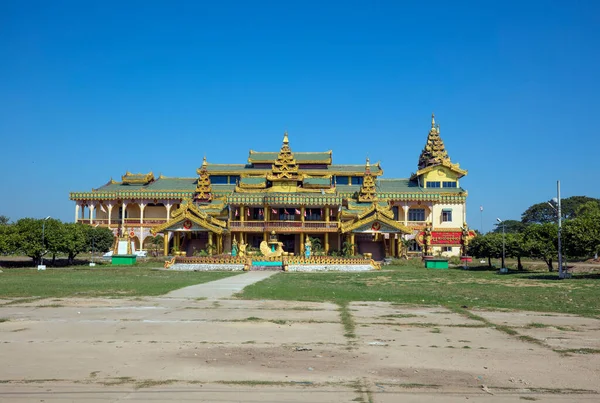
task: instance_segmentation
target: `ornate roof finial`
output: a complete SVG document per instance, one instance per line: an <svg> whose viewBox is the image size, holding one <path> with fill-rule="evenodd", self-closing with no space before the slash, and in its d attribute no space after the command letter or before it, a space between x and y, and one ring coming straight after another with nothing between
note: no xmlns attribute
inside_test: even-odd
<svg viewBox="0 0 600 403"><path fill-rule="evenodd" d="M287 130L284 134L283 143L277 159L272 166L272 172L266 176L268 180L295 180L299 179L298 172L299 168L294 157L289 145L288 133Z"/></svg>
<svg viewBox="0 0 600 403"><path fill-rule="evenodd" d="M444 161L450 161L449 157L442 140L440 136L439 124L436 126L434 113L432 115L432 125L428 135L426 144L419 158L418 165L418 169L422 169L428 166L441 164Z"/></svg>
<svg viewBox="0 0 600 403"><path fill-rule="evenodd" d="M197 182L195 200L200 201L206 202L210 202L213 198L212 193L212 188L211 184L210 175L207 168L207 163L206 156L204 156L203 161L201 167L197 169L198 176Z"/></svg>
<svg viewBox="0 0 600 403"><path fill-rule="evenodd" d="M368 156L366 160L365 172L362 183L361 188L359 192L358 199L359 202L372 202L377 200L376 189L374 179L371 172L370 167L370 161Z"/></svg>

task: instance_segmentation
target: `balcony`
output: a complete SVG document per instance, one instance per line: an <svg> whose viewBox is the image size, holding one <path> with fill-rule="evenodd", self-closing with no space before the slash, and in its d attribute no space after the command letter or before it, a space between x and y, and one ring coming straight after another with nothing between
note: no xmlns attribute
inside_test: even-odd
<svg viewBox="0 0 600 403"><path fill-rule="evenodd" d="M154 218L150 219L144 219L144 223L140 223L140 218L126 218L124 224L125 226L146 227L151 227L166 222L166 219L158 219ZM81 219L77 219L77 223L92 225L109 226L109 220L107 219L92 219L91 221L87 218ZM121 219L112 219L110 222L110 227L116 227L121 225Z"/></svg>
<svg viewBox="0 0 600 403"><path fill-rule="evenodd" d="M230 221L230 227L231 231L258 232L271 231L291 233L312 232L337 232L338 228L338 223L335 221L330 222L320 221L265 221Z"/></svg>

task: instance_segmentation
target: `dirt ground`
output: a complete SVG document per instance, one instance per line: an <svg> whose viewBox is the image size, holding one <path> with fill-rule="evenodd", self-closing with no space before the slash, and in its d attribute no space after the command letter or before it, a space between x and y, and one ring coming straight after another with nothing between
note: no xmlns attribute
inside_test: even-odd
<svg viewBox="0 0 600 403"><path fill-rule="evenodd" d="M204 300L162 298L131 299L51 299L32 301L0 300L0 402L181 401L240 402L433 402L442 399L446 402L501 402L534 401L567 402L600 400L600 320L567 315L524 312L473 311L481 320L452 312L442 307L408 307L379 302L351 303L350 312L356 328L344 328L338 306L332 304L278 301Z"/></svg>

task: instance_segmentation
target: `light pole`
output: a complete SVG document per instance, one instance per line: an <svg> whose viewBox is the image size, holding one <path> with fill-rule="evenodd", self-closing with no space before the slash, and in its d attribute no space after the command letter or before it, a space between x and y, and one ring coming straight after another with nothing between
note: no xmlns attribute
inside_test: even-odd
<svg viewBox="0 0 600 403"><path fill-rule="evenodd" d="M43 219L42 238L42 246L43 250L41 258L41 265L43 266L44 261L45 247L44 243L45 241L45 222L52 217L48 216L47 217Z"/></svg>
<svg viewBox="0 0 600 403"><path fill-rule="evenodd" d="M93 228L92 233L92 246L91 261L90 266L95 266L94 260L95 244L95 240L96 234L95 230L99 225L100 224L96 224Z"/></svg>
<svg viewBox="0 0 600 403"><path fill-rule="evenodd" d="M502 265L501 270L506 270L505 267L505 225L504 221L499 218L497 218L498 223L502 224L502 232L503 236L502 238L503 242L502 247Z"/></svg>
<svg viewBox="0 0 600 403"><path fill-rule="evenodd" d="M557 184L557 196L556 200L552 200L557 203L557 209L549 201L548 204L556 211L558 218L558 260L558 264L559 278L561 279L565 278L565 274L563 269L562 254L562 242L561 238L562 222L561 204L560 187L560 182L558 179Z"/></svg>

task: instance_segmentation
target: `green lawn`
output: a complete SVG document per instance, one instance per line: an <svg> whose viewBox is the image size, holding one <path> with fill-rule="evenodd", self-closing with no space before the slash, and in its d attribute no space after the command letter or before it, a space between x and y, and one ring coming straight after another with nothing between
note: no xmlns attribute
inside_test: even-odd
<svg viewBox="0 0 600 403"><path fill-rule="evenodd" d="M557 273L521 272L510 271L510 274L500 275L493 271L475 269L467 271L459 269L437 270L408 266L384 266L384 270L377 272L349 273L286 273L275 276L245 288L240 297L248 299L268 299L318 301L330 301L344 305L351 301L384 301L404 304L439 305L455 308L466 306L470 308L505 308L510 309L568 313L590 316L600 316L600 275L576 276L567 280L555 280Z"/></svg>
<svg viewBox="0 0 600 403"><path fill-rule="evenodd" d="M153 270L148 267L141 266L125 267L112 267L108 266L91 268L83 266L74 268L62 269L48 269L44 271L39 271L32 269L5 269L0 275L0 298L29 297L115 297L148 296L160 295L182 287L220 279L230 276L240 274L239 272L192 272Z"/></svg>

